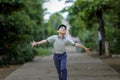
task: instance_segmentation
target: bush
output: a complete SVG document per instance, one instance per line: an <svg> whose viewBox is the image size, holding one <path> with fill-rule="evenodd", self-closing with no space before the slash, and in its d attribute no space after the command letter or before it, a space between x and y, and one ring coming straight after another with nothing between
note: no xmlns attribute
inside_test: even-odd
<svg viewBox="0 0 120 80"><path fill-rule="evenodd" d="M15 56L14 54L13 59L14 57L15 61L17 61L17 63L22 63L30 61L32 61L32 60L36 54L37 53L34 53L32 48L30 44L22 44L22 45L17 47L17 55Z"/></svg>
<svg viewBox="0 0 120 80"><path fill-rule="evenodd" d="M24 0L2 0L4 1L0 1L2 5L1 7L0 16L0 54L0 63L5 65L13 63L24 63L28 61L31 61L36 54L36 51L30 46L29 42L35 38L35 40L41 38L42 32L43 16L42 1L35 0L34 2L31 0L28 1ZM33 36L34 35L36 36Z"/></svg>
<svg viewBox="0 0 120 80"><path fill-rule="evenodd" d="M120 54L120 45L119 47L120 43L120 33L119 35L120 32L118 28L118 30L115 28L110 28L106 29L107 31L106 32L107 36L106 37L109 44L109 49L111 54Z"/></svg>
<svg viewBox="0 0 120 80"><path fill-rule="evenodd" d="M23 20L21 20L21 16L19 11L19 13L15 13L9 16L6 17L8 18L4 18L4 22L1 22L0 25L0 52L1 52L0 57L0 63L5 65L9 64L18 63L23 63L29 61L33 60L31 59L36 55L33 52L33 50L31 46L30 47L30 42L32 38L32 30L31 26L33 25L30 25L31 21L30 22L29 16L28 16L23 12L20 13L24 13L24 16L27 16L23 18L25 19ZM27 21L27 22L25 21L26 19Z"/></svg>
<svg viewBox="0 0 120 80"><path fill-rule="evenodd" d="M7 47L9 48L3 49L1 50L2 54L0 55L1 57L0 58L0 62L2 65L13 64L19 64L24 63L29 61L33 61L32 60L36 54L33 50L33 49L30 44L24 43L20 45L16 44L11 44L11 46Z"/></svg>
<svg viewBox="0 0 120 80"><path fill-rule="evenodd" d="M113 36L110 37L114 37L112 38L114 39L110 40L109 45L110 52L113 54L120 54L120 37L119 32L115 32Z"/></svg>
<svg viewBox="0 0 120 80"><path fill-rule="evenodd" d="M44 56L49 55L53 52L52 51L51 47L45 47L47 48L41 47L33 49L37 52L34 52L39 56Z"/></svg>

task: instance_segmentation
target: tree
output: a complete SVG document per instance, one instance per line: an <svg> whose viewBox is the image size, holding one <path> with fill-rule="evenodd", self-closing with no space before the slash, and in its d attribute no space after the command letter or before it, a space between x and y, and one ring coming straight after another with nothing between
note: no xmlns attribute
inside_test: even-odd
<svg viewBox="0 0 120 80"><path fill-rule="evenodd" d="M15 11L18 11L24 8L25 6L24 2L25 4L25 0L1 0L0 3L0 14L3 14L8 15Z"/></svg>
<svg viewBox="0 0 120 80"><path fill-rule="evenodd" d="M34 40L38 40L43 39L44 35L43 29L44 30L43 22L44 22L43 18L43 14L44 10L42 9L42 5L43 1L41 0L33 0L35 1L31 0L28 0L26 3L26 13L28 14L30 18L34 23L33 29L34 31L33 36Z"/></svg>
<svg viewBox="0 0 120 80"><path fill-rule="evenodd" d="M34 2L32 0L29 2L30 1L20 0L5 0L0 2L2 5L3 11L1 11L0 19L2 22L0 24L0 33L3 33L1 34L0 35L0 53L1 51L0 58L0 63L4 64L19 63L23 63L29 61L31 61L36 54L35 53L31 45L30 44L30 40L31 42L34 38L33 35L35 32L34 27L39 26L41 26L43 22L43 18L42 16L43 10L41 4L42 6L42 2L37 2L38 0L34 1L38 3L34 3L32 7L30 4L31 2L31 4ZM43 29L39 27L38 29L42 30ZM18 6L20 5L25 5L23 6ZM7 11L5 10L8 10L8 12L7 14ZM41 10L40 11L40 12L37 11ZM38 36L38 35L39 34L35 35ZM33 12L36 11L35 13ZM35 7L36 5L36 9ZM8 9L10 9L9 11ZM6 5L8 6L5 6Z"/></svg>
<svg viewBox="0 0 120 80"><path fill-rule="evenodd" d="M85 23L84 27L86 26L87 29L91 29L90 28L98 23L99 23L100 31L102 35L102 55L104 55L105 51L105 39L106 41L105 30L104 26L103 13L104 13L111 8L111 2L108 0L78 0L74 3L75 4L68 9L69 13L69 17L68 18L70 22L74 27L74 28L79 25L82 25L78 23L77 25L73 23L75 22L72 21L79 21L77 20L76 19L76 18L80 18L80 20L83 20L79 22L82 22L83 21L84 25ZM66 11L66 9L63 10Z"/></svg>
<svg viewBox="0 0 120 80"><path fill-rule="evenodd" d="M49 36L55 34L58 27L61 23L61 21L63 17L62 18L61 14L57 13L55 13L51 15L49 21L48 19L48 23L46 27L47 35Z"/></svg>

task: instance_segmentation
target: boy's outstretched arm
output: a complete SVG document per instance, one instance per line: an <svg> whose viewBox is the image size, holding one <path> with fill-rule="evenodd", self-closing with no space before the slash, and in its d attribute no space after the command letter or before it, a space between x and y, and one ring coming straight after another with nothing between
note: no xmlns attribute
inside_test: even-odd
<svg viewBox="0 0 120 80"><path fill-rule="evenodd" d="M89 48L87 48L82 45L78 43L75 43L75 47L82 48L87 52L90 53L90 52Z"/></svg>
<svg viewBox="0 0 120 80"><path fill-rule="evenodd" d="M47 43L47 40L40 40L42 41L34 42L36 41L31 42L31 45L34 46L42 44Z"/></svg>

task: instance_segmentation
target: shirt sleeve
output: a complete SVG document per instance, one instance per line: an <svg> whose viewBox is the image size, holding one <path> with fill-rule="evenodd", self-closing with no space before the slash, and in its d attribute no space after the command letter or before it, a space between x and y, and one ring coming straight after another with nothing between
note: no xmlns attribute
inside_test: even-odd
<svg viewBox="0 0 120 80"><path fill-rule="evenodd" d="M75 46L75 42L72 40L68 40L67 38L67 44L74 46Z"/></svg>
<svg viewBox="0 0 120 80"><path fill-rule="evenodd" d="M55 41L55 37L57 36L54 35L52 36L51 36L46 39L47 41L47 42L51 43Z"/></svg>

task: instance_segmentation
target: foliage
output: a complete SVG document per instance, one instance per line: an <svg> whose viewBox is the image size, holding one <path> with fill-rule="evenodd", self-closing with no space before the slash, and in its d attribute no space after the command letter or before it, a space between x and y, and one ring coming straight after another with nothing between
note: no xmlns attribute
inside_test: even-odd
<svg viewBox="0 0 120 80"><path fill-rule="evenodd" d="M29 1L26 1L26 9L25 7L26 12L29 16L32 21L34 21L34 27L33 28L34 32L33 30L34 34L33 32L33 38L35 41L43 39L45 35L43 23L43 13L42 4L42 0L41 1L39 0L33 0L35 1L31 0L27 0Z"/></svg>
<svg viewBox="0 0 120 80"><path fill-rule="evenodd" d="M112 54L113 53L120 53L119 49L120 49L119 45L118 47L119 41L119 31L116 31L118 28L120 24L120 14L119 7L120 9L120 4L119 0L116 1L112 0L76 0L76 2L69 8L64 8L63 11L64 12L68 11L69 13L68 18L69 22L72 27L71 28L71 32L73 36L78 36L82 41L83 42L88 46L89 45L95 45L93 46L95 50L97 48L98 44L97 34L98 22L97 16L99 15L99 11L100 9L103 13L103 17L105 25L106 35L106 39L110 45L109 48ZM112 46L111 44L112 42Z"/></svg>
<svg viewBox="0 0 120 80"><path fill-rule="evenodd" d="M120 54L120 50L119 52L120 46L119 47L120 41L120 33L119 35L120 31L120 27L119 29L120 23L120 11L118 10L120 6L119 4L120 4L119 0L116 1L118 2L114 2L114 1L111 3L115 3L111 5L112 9L107 13L110 13L104 16L106 21L106 36L107 34L106 38L109 44L109 49L111 54Z"/></svg>
<svg viewBox="0 0 120 80"><path fill-rule="evenodd" d="M43 56L50 55L52 53L51 49L52 51L51 47L43 48L45 47L39 47L35 49L36 52L38 56Z"/></svg>
<svg viewBox="0 0 120 80"><path fill-rule="evenodd" d="M36 27L37 27L37 30L41 30L39 32L39 34L42 30L43 19L42 14L43 13L42 6L42 2L36 2L39 0L31 1L33 0L25 1L21 0L20 3L25 5L24 8L18 8L17 12L14 8L10 6L8 7L12 10L10 12L6 13L1 13L0 18L0 38L0 53L1 51L0 58L0 63L7 65L7 64L16 63L22 63L27 62L32 60L37 53L35 51L32 47L30 43L34 38L37 39L34 35L37 32L35 31ZM6 3L9 4L13 4L13 3L17 5L16 1L17 2L19 2L18 0L14 0L10 1L11 0L6 0ZM7 6L2 9L6 11ZM34 1L34 4L30 5L30 3L33 3ZM40 35L36 34L37 37ZM33 7L36 6L37 8ZM40 27L38 27L38 26L42 26ZM35 11L37 12L34 12Z"/></svg>
<svg viewBox="0 0 120 80"><path fill-rule="evenodd" d="M119 47L120 41L120 36L119 32L120 34L120 29L115 29L114 27L108 28L109 27L106 28L107 32L106 35L107 33L107 40L109 43L109 49L111 54L120 54L120 50L119 52L120 46ZM112 36L111 37L111 35L112 35Z"/></svg>
<svg viewBox="0 0 120 80"><path fill-rule="evenodd" d="M91 47L92 45L92 48L96 49L97 47L97 45L93 44L97 42L95 41L99 41L97 39L97 34L96 36L97 30L96 32L97 28L96 22L97 24L97 18L93 16L97 15L96 14L95 11L97 8L97 7L95 8L94 6L98 5L94 3L95 2L81 0L77 0L74 4L74 5L69 8L68 7L69 14L68 18L69 22L71 25L71 29L70 29L73 36L78 36L81 40L87 47ZM64 11L65 10L66 12L66 9L62 10Z"/></svg>
<svg viewBox="0 0 120 80"><path fill-rule="evenodd" d="M18 11L24 8L25 6L24 2L26 1L24 0L0 0L0 14L3 14L8 15L15 11Z"/></svg>
<svg viewBox="0 0 120 80"><path fill-rule="evenodd" d="M5 64L12 63L16 61L17 62L22 62L22 63L29 60L28 59L27 57L29 57L29 59L31 59L29 55L33 53L31 53L32 51L32 46L31 48L27 46L29 43L32 37L30 35L32 34L32 30L31 26L28 25L31 23L31 22L29 18L29 16L25 15L25 14L24 10L22 13L22 11L18 13L14 12L16 13L13 14L9 16L6 17L8 18L4 18L4 21L6 22L2 23L2 24L0 28L1 28L0 30L2 31L0 31L2 34L0 35L1 37L1 49L0 49L2 57L1 57L4 62L3 64ZM24 21L22 18L21 13L24 14ZM26 24L26 20L28 21ZM33 57L32 55L31 57Z"/></svg>
<svg viewBox="0 0 120 80"><path fill-rule="evenodd" d="M48 19L48 24L46 24L45 28L46 26L45 30L46 28L46 33L47 35L45 36L50 36L55 34L57 31L58 26L62 23L61 20L62 20L62 16L58 13L55 13L51 15L49 21Z"/></svg>

